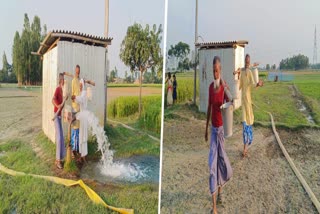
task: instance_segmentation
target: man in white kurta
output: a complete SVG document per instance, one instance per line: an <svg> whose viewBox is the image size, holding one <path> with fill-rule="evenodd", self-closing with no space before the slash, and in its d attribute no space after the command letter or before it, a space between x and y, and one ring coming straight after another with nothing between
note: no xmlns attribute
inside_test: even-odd
<svg viewBox="0 0 320 214"><path fill-rule="evenodd" d="M73 97L76 103L78 103L80 107L80 112L76 114L76 119L80 121L79 134L79 152L81 155L81 157L85 157L88 153L88 145L87 147L88 134L87 109L87 94L85 88L85 82L82 78L80 81L80 95L78 96Z"/></svg>

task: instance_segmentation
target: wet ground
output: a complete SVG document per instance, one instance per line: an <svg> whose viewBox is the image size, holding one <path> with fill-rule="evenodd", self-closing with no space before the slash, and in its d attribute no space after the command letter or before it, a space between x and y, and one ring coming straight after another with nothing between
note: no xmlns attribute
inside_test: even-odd
<svg viewBox="0 0 320 214"><path fill-rule="evenodd" d="M123 159L118 159L114 160L115 164L119 166L123 166L129 168L128 173L120 173L120 170L118 175L113 174L112 176L103 171L108 169L103 168L100 162L90 162L82 168L81 173L81 178L92 179L96 180L102 183L110 182L119 183L159 183L159 169L160 165L159 164L160 160L159 157L142 155L140 156L133 156L129 158ZM130 168L133 171L130 175L130 171L129 173Z"/></svg>

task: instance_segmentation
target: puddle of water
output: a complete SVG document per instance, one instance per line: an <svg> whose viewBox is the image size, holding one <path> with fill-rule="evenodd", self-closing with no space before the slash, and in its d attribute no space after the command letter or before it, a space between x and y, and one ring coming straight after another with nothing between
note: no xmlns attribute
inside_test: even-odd
<svg viewBox="0 0 320 214"><path fill-rule="evenodd" d="M126 159L119 159L114 161L113 165L106 168L101 162L91 162L81 169L81 178L92 179L96 180L103 183L109 182L122 183L159 183L159 174L160 158L153 156L133 156Z"/></svg>
<svg viewBox="0 0 320 214"><path fill-rule="evenodd" d="M306 118L310 124L315 124L315 122L310 114L311 113L307 110L306 106L301 99L298 98L298 103L297 101L299 111L303 113L306 117Z"/></svg>
<svg viewBox="0 0 320 214"><path fill-rule="evenodd" d="M292 81L294 78L295 77L291 74L284 73L280 72L269 72L268 75L268 81L274 81L276 76L278 76L278 81Z"/></svg>

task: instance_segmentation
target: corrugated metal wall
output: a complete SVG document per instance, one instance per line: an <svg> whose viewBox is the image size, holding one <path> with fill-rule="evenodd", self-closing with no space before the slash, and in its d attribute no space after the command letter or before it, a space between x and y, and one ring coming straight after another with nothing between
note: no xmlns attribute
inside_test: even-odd
<svg viewBox="0 0 320 214"><path fill-rule="evenodd" d="M74 74L76 64L80 65L81 70L80 75L81 78L89 79L95 81L96 86L92 87L92 100L88 102L88 109L93 112L99 118L101 126L103 125L104 119L105 95L104 85L106 77L105 70L105 48L64 41L60 41L57 46L55 55L51 53L54 49L47 53L48 57L55 58L57 59L54 68L56 69L48 69L46 65L43 68L44 78L43 82L56 87L57 83L58 74L66 71ZM48 115L43 109L43 129L46 135L54 142L55 138L53 134L54 126L52 122L46 122L49 120L51 121L52 116ZM43 94L49 94L53 94L54 90L50 92L53 88L43 85ZM71 84L72 78L65 76L70 93L71 93ZM48 97L43 96L43 103L51 102L52 95ZM64 133L65 137L67 134L67 124L63 123ZM71 100L69 99L66 104L71 106ZM51 103L50 111L53 112L53 108ZM46 131L50 129L50 133ZM51 74L44 74L49 73Z"/></svg>
<svg viewBox="0 0 320 214"><path fill-rule="evenodd" d="M52 102L52 98L54 94L56 88L58 84L57 62L58 60L58 48L56 47L50 51L46 53L43 57L43 73L42 106L42 128L44 132L48 137L48 138L54 142L55 142L55 134L54 123L52 119L54 115L53 111L54 109Z"/></svg>
<svg viewBox="0 0 320 214"><path fill-rule="evenodd" d="M202 112L206 112L208 103L208 92L209 86L213 80L213 60L214 56L219 56L221 59L222 72L221 70L222 77L227 83L229 86L233 96L235 96L235 77L232 73L238 68L244 66L244 48L239 46L237 48L219 49L207 49L199 50L199 70L200 92L199 96L200 100L199 110ZM242 104L240 99L235 100L237 108Z"/></svg>

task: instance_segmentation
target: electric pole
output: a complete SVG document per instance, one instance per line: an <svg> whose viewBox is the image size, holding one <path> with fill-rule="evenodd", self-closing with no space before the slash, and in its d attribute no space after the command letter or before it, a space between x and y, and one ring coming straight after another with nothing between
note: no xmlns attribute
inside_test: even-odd
<svg viewBox="0 0 320 214"><path fill-rule="evenodd" d="M194 92L193 101L196 106L196 85L197 71L196 73L197 69L197 49L196 45L198 36L198 0L196 0L195 15L195 52L194 50L195 54L194 59L195 60L194 65Z"/></svg>

